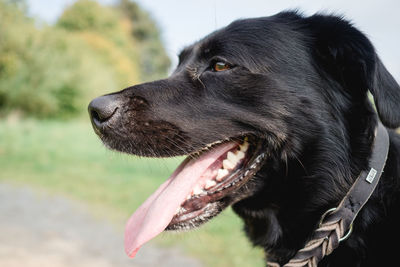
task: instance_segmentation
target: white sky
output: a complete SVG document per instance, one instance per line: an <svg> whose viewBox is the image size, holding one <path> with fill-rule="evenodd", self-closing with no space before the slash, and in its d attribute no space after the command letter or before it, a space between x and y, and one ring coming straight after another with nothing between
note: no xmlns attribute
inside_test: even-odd
<svg viewBox="0 0 400 267"><path fill-rule="evenodd" d="M367 34L374 44L383 61L391 73L400 81L400 1L396 0L317 0L281 0L277 1L257 0L202 0L198 1L192 0L136 0L139 4L152 14L152 17L156 20L162 31L162 36L168 52L175 64L176 56L182 48L216 29L224 26L236 19L240 18L264 16L272 15L285 9L297 8L309 15L321 10L345 15L345 17L352 20L357 27ZM50 23L55 21L65 6L74 2L76 0L27 0L31 14L37 16ZM114 0L98 0L103 3L112 3Z"/></svg>

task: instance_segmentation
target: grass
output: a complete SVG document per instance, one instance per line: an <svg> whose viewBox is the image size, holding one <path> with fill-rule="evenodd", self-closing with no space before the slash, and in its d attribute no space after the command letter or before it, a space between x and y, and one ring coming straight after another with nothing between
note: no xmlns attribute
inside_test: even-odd
<svg viewBox="0 0 400 267"><path fill-rule="evenodd" d="M120 220L128 218L133 212L169 175L182 159L144 159L120 154L106 150L91 129L89 122L77 121L64 122L52 121L18 120L0 121L0 181L18 184L27 184L31 186L42 188L53 193L66 195L88 203L98 215ZM191 232L176 234L162 234L153 241L162 246L179 246L188 254L198 258L207 266L264 266L262 251L252 248L242 232L242 221L229 209L199 229Z"/></svg>

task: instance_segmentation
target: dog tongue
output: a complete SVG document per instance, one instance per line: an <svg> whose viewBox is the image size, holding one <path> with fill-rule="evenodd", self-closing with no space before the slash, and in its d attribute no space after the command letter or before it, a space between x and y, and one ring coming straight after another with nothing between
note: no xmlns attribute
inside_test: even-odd
<svg viewBox="0 0 400 267"><path fill-rule="evenodd" d="M177 210L186 199L187 196L191 193L193 188L200 179L203 173L220 157L225 153L235 147L237 144L233 142L229 142L212 149L203 154L198 159L193 159L187 158L174 172L167 181L162 184L136 211L127 222L125 230L125 250L128 255L133 258L142 245L162 232L169 224Z"/></svg>

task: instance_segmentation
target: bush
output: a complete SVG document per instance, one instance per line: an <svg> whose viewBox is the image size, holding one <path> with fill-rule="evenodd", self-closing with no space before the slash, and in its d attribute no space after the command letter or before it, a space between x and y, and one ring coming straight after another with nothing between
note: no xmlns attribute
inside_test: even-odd
<svg viewBox="0 0 400 267"><path fill-rule="evenodd" d="M169 67L171 63L169 58L166 53L160 38L160 33L158 28L153 19L151 19L150 15L139 7L136 3L129 0L120 0L117 5L117 7L122 14L129 20L132 26L131 34L138 43L140 51L140 66L142 66L142 75L145 80L153 80L166 75Z"/></svg>
<svg viewBox="0 0 400 267"><path fill-rule="evenodd" d="M23 23L26 19L22 17L19 23L12 23L0 28L0 34L3 38L0 44L0 107L3 113L13 110L18 110L24 114L39 117L70 117L81 113L85 108L91 91L100 91L101 86L107 86L117 88L119 84L108 72L98 67L102 62L90 55L90 51L84 42L59 30L47 27L38 31L31 23ZM8 19L10 16L1 16L1 19ZM6 9L0 8L2 12ZM19 14L13 18L18 18Z"/></svg>
<svg viewBox="0 0 400 267"><path fill-rule="evenodd" d="M117 26L118 20L117 14L110 9L102 6L98 3L94 1L86 0L82 0L77 2L68 8L67 8L59 19L57 23L59 26L64 28L68 30L88 30L92 31L105 32L114 30Z"/></svg>
<svg viewBox="0 0 400 267"><path fill-rule="evenodd" d="M76 116L86 112L87 103L95 96L127 87L146 79L140 59L141 46L132 33L133 26L131 22L115 8L105 7L93 1L82 0L67 8L55 26L44 26L39 29L35 25L35 21L26 15L24 1L13 2L6 0L0 0L0 109L1 115L17 110L26 115L42 118L47 117L63 118ZM160 72L167 70L165 66Z"/></svg>

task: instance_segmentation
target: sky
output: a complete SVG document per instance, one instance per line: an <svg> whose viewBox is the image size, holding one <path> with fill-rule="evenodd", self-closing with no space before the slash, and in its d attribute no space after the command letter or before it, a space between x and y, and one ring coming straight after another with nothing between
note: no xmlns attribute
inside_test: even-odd
<svg viewBox="0 0 400 267"><path fill-rule="evenodd" d="M175 65L177 61L177 55L182 48L200 39L211 32L226 25L235 20L241 18L267 16L272 15L286 9L292 9L297 8L307 15L320 11L343 15L350 20L371 39L385 65L395 78L400 82L400 17L397 13L400 9L400 1L396 0L300 0L281 0L277 1L265 0L202 0L198 1L192 0L136 0L140 5L150 13L162 31L162 36L168 53ZM31 14L38 17L47 22L54 23L64 8L76 0L27 0ZM115 0L97 0L104 4L112 4Z"/></svg>

